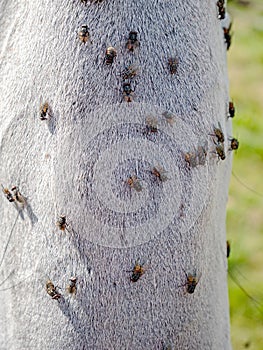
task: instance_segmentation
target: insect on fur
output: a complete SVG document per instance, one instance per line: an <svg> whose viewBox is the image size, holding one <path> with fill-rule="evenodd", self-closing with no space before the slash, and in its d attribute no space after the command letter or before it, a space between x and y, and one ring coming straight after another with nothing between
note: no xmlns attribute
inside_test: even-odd
<svg viewBox="0 0 263 350"><path fill-rule="evenodd" d="M224 148L221 144L217 144L215 148L215 152L213 152L217 154L219 160L222 159L220 160L225 160L226 156L225 153Z"/></svg>
<svg viewBox="0 0 263 350"><path fill-rule="evenodd" d="M189 166L193 168L197 166L198 164L198 157L196 153L194 152L190 153L192 152L188 152L184 154L184 158L186 162L187 162Z"/></svg>
<svg viewBox="0 0 263 350"><path fill-rule="evenodd" d="M80 30L78 34L80 41L84 43L85 44L90 38L89 29L87 25L85 24L83 25L82 25Z"/></svg>
<svg viewBox="0 0 263 350"><path fill-rule="evenodd" d="M57 220L56 225L60 230L65 231L67 229L68 225L66 221L66 217L65 215L61 215L60 217L59 215L58 222Z"/></svg>
<svg viewBox="0 0 263 350"><path fill-rule="evenodd" d="M26 206L26 199L20 192L18 187L17 186L13 186L11 190L13 193L13 197L15 198L16 202L20 203L21 206L24 207Z"/></svg>
<svg viewBox="0 0 263 350"><path fill-rule="evenodd" d="M170 57L168 60L168 67L171 75L172 73L172 75L175 74L177 71L178 63L178 59L174 57Z"/></svg>
<svg viewBox="0 0 263 350"><path fill-rule="evenodd" d="M174 122L175 122L175 118L174 114L173 114L170 112L166 111L162 113L162 115L165 119L165 120L169 125L173 126Z"/></svg>
<svg viewBox="0 0 263 350"><path fill-rule="evenodd" d="M210 134L211 136L215 136L217 138L217 142L220 143L224 143L225 138L223 133L222 128L220 124L221 123L218 123L218 127L215 127L213 128L214 134Z"/></svg>
<svg viewBox="0 0 263 350"><path fill-rule="evenodd" d="M50 107L48 103L46 101L44 104L40 106L40 120L47 120L52 116L50 112Z"/></svg>
<svg viewBox="0 0 263 350"><path fill-rule="evenodd" d="M187 162L189 166L193 168L199 165L203 165L204 166L206 162L207 151L206 148L207 146L204 144L199 144L197 148L197 150L195 150L192 152L188 152L184 154L185 161Z"/></svg>
<svg viewBox="0 0 263 350"><path fill-rule="evenodd" d="M187 293L192 294L194 293L196 287L199 282L201 275L198 277L196 274L196 272L192 273L194 274L189 273L187 274L185 273L187 280L185 286L186 284L186 287Z"/></svg>
<svg viewBox="0 0 263 350"><path fill-rule="evenodd" d="M225 18L225 5L224 0L219 0L217 1L218 13L218 20L219 18L221 20Z"/></svg>
<svg viewBox="0 0 263 350"><path fill-rule="evenodd" d="M52 281L51 280L47 280L46 283L46 291L49 296L53 299L55 300L59 300L62 296L57 290L56 288L59 288L57 286L55 287Z"/></svg>
<svg viewBox="0 0 263 350"><path fill-rule="evenodd" d="M152 174L156 176L160 181L164 182L168 180L167 173L167 171L163 168L160 166L155 166L157 167L153 167L152 171L151 169Z"/></svg>
<svg viewBox="0 0 263 350"><path fill-rule="evenodd" d="M15 200L15 198L14 198L12 193L10 192L8 188L5 188L1 183L2 188L2 192L3 192L6 198L9 202L14 202Z"/></svg>
<svg viewBox="0 0 263 350"><path fill-rule="evenodd" d="M123 80L128 80L133 78L137 75L139 71L138 67L134 64L132 64L124 68L122 72L121 71L121 76Z"/></svg>
<svg viewBox="0 0 263 350"><path fill-rule="evenodd" d="M140 44L138 38L137 39L138 33L135 31L130 31L128 39L126 45L126 49L127 47L128 51L132 52L136 51L134 50L140 46Z"/></svg>
<svg viewBox="0 0 263 350"><path fill-rule="evenodd" d="M229 149L230 151L237 150L239 147L239 141L235 138L231 138L229 139L230 143L230 147Z"/></svg>
<svg viewBox="0 0 263 350"><path fill-rule="evenodd" d="M70 281L68 286L66 288L66 292L70 294L76 294L77 292L76 281L77 283L77 277L72 277L68 280Z"/></svg>
<svg viewBox="0 0 263 350"><path fill-rule="evenodd" d="M136 175L135 175L128 177L127 183L130 187L135 189L138 192L142 191L142 186L139 180Z"/></svg>
<svg viewBox="0 0 263 350"><path fill-rule="evenodd" d="M111 46L106 49L104 61L106 65L112 65L117 55L117 51L113 46L112 48Z"/></svg>
<svg viewBox="0 0 263 350"><path fill-rule="evenodd" d="M231 22L228 28L227 27L223 27L223 30L225 42L227 46L227 49L228 51L231 45L232 39L232 35L231 30L232 24Z"/></svg>
<svg viewBox="0 0 263 350"><path fill-rule="evenodd" d="M235 107L233 102L231 100L229 103L228 113L228 117L233 118L235 115Z"/></svg>
<svg viewBox="0 0 263 350"><path fill-rule="evenodd" d="M136 262L134 267L132 271L131 270L132 274L132 275L130 279L133 282L137 282L140 278L145 272L145 268L144 270L143 265L141 265L137 262Z"/></svg>
<svg viewBox="0 0 263 350"><path fill-rule="evenodd" d="M18 210L18 207L19 207L23 209L26 205L26 199L20 192L18 187L17 186L13 186L11 189L11 193L8 188L5 188L2 184L2 190L5 196L9 202L14 202L14 203ZM17 204L18 206L17 208Z"/></svg>
<svg viewBox="0 0 263 350"><path fill-rule="evenodd" d="M131 83L129 82L124 82L123 85L123 99L124 101L129 103L133 101L135 88L133 89L132 90Z"/></svg>
<svg viewBox="0 0 263 350"><path fill-rule="evenodd" d="M157 118L155 117L148 116L146 119L146 131L150 133L157 133L158 129L157 127L158 123Z"/></svg>

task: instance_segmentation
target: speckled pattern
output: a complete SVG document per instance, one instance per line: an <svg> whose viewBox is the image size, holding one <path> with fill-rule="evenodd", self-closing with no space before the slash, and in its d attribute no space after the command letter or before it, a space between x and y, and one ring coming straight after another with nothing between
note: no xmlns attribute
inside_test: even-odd
<svg viewBox="0 0 263 350"><path fill-rule="evenodd" d="M9 188L16 184L27 199L27 206L21 212L0 193L0 260L10 233L11 237L0 271L1 282L14 270L10 277L0 287L0 350L53 349L127 350L166 349L230 350L225 241L225 211L231 166L231 154L225 141L226 160L217 160L212 128L220 122L226 138L231 134L231 122L227 118L229 97L225 45L220 21L217 17L216 1L106 0L100 3L83 3L79 0L56 1L0 0L0 183ZM121 71L133 62L139 66L139 74L133 79L134 101L130 103L123 101ZM185 160L185 152L195 152L200 144L207 150L206 163L190 167ZM140 46L132 54L124 46L130 30L137 30ZM189 272L198 275L199 281L193 294L186 293L186 276ZM53 301L44 288L49 278L63 298ZM136 261L144 266L145 272L136 283L129 280ZM105 51L108 46L116 47L117 55L112 65L104 64ZM71 276L77 276L77 295L67 295L65 289ZM89 26L90 40L85 44L79 41L78 32L84 23ZM162 166L167 172L168 181L162 182L151 171L154 166ZM142 191L138 192L127 184L127 179L134 174L141 181ZM40 121L39 107L47 100L52 116ZM147 131L146 120L148 116L156 118L158 131L154 133ZM177 74L169 74L168 57L178 57ZM68 226L64 232L55 225L59 215L66 215ZM174 114L174 123L170 126L162 115L166 110Z"/></svg>

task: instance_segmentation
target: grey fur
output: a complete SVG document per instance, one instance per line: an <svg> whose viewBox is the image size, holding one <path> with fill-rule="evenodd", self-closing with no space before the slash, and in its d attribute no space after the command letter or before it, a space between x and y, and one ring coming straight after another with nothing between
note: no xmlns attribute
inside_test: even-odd
<svg viewBox="0 0 263 350"><path fill-rule="evenodd" d="M19 210L19 216L0 272L2 281L15 268L14 273L0 289L23 282L16 287L0 292L0 350L53 349L108 349L159 349L170 344L173 349L230 350L225 241L225 212L231 166L231 155L224 161L217 161L212 137L213 125L221 124L225 135L231 134L231 122L227 120L228 92L226 53L221 26L214 1L106 0L99 4L83 4L77 0L62 1L0 0L0 78L0 181L6 188L16 184L27 200L25 209L17 208L0 194L0 215L1 253ZM140 73L136 78L135 102L122 102L122 84L120 72L133 61L140 67ZM208 145L206 164L188 168L183 153L195 150L200 143ZM134 54L126 52L125 43L130 30L137 30L140 46ZM186 294L186 274L195 272L201 277L193 295ZM157 116L159 129L156 135L144 133L147 114ZM58 302L46 293L45 284L49 277L63 296ZM131 272L136 261L145 265L145 274L135 283L130 281ZM80 43L77 32L83 23L88 25L92 43ZM126 180L130 175L138 175L144 188L140 193L129 187ZM103 63L107 46L114 46L118 53L111 67ZM163 183L151 174L151 168L158 165L163 166L169 179ZM77 296L66 295L65 289L71 276L77 276ZM39 117L39 106L46 101L50 106L52 116L43 122ZM171 76L166 62L171 55L179 59L177 73ZM61 232L55 225L59 215L66 215L69 227ZM169 125L161 116L166 110L175 114L174 126Z"/></svg>

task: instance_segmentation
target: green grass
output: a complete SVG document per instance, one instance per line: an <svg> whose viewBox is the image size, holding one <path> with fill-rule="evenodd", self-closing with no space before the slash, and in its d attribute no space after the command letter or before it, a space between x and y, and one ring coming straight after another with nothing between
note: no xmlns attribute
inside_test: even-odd
<svg viewBox="0 0 263 350"><path fill-rule="evenodd" d="M240 140L240 147L234 155L233 171L246 185L262 194L260 196L247 189L233 177L230 185L227 218L227 232L232 244L232 249L229 261L229 268L249 294L258 300L258 305L250 300L234 282L229 277L229 288L232 344L234 350L244 349L246 342L249 342L249 349L258 350L263 350L263 212L263 183L262 179L263 171L263 0L251 0L249 6L238 5L238 1L229 2L228 8L233 20L233 40L228 55L230 87L230 94L236 105L236 115L233 121L233 135Z"/></svg>

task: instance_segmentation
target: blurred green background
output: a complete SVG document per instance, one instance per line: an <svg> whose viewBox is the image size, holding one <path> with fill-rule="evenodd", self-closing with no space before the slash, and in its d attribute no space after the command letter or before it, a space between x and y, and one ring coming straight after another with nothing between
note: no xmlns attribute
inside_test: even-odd
<svg viewBox="0 0 263 350"><path fill-rule="evenodd" d="M231 179L227 215L227 237L231 242L231 254L229 260L229 270L251 297L256 299L258 303L253 302L229 277L229 289L232 345L234 350L244 349L263 350L263 344L263 0L233 0L228 2L228 10L233 21L232 30L233 34L231 47L228 53L228 60L230 87L230 95L235 104L236 114L233 120L233 136L237 137L240 142L240 147L233 156L233 172L246 185L255 190L259 195L243 186L233 175Z"/></svg>

